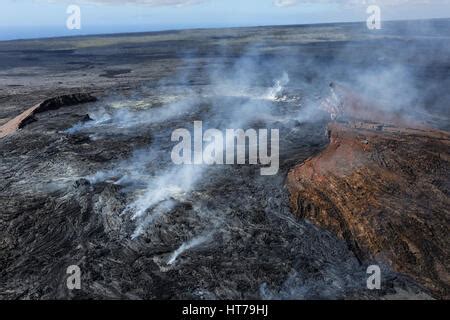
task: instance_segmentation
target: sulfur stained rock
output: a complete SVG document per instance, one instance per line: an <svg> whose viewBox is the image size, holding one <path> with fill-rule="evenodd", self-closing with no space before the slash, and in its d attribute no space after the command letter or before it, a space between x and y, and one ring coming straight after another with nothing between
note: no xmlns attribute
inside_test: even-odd
<svg viewBox="0 0 450 320"><path fill-rule="evenodd" d="M374 260L388 264L396 271L408 275L427 288L437 297L450 297L449 250L450 201L449 197L450 183L449 175L450 171L450 136L448 132L422 128L415 129L406 127L366 121L333 123L328 126L330 142L327 149L290 170L287 181L292 209L295 214L331 231L344 239L360 261L370 261Z"/></svg>

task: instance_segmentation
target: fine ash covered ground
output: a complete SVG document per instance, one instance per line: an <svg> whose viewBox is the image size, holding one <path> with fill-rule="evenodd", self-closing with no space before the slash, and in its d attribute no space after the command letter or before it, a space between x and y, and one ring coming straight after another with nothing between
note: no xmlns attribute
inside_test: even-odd
<svg viewBox="0 0 450 320"><path fill-rule="evenodd" d="M407 83L408 97L396 105L397 111L411 102L428 107L408 113L431 113L430 121L446 130L444 102L449 101L447 86L450 63L442 53L442 40L427 23L432 35L408 33L409 24L394 25L384 33L372 35L360 25L260 28L207 31L203 30L123 36L109 36L0 43L1 67L0 115L2 124L42 99L64 93L93 92L99 101L36 114L36 121L0 141L0 297L4 299L94 298L157 299L278 299L427 297L427 293L405 277L384 269L382 290L372 291L366 289L366 263L361 264L343 241L303 220L295 220L290 211L285 179L289 169L322 150L328 142L325 128L329 118L316 107L328 93L328 82L334 80L365 84L373 70L379 67L386 81ZM169 155L175 143L170 141L171 132L179 127L192 130L193 120L203 120L205 128L280 128L280 170L276 176L261 176L259 166L174 166ZM70 291L66 286L66 267L77 264L82 270L82 289ZM425 79L430 80L430 89L419 96L409 92ZM411 52L402 51L406 42Z"/></svg>

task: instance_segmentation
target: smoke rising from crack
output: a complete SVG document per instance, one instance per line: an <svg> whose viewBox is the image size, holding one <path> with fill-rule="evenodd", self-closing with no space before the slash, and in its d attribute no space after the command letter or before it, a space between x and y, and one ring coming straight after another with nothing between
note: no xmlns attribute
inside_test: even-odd
<svg viewBox="0 0 450 320"><path fill-rule="evenodd" d="M131 218L137 226L130 236L135 239L150 231L154 224L173 212L179 204L190 199L197 186L208 178L209 170L201 166L174 166L169 159L171 145L168 139L172 128L184 127L189 122L203 118L207 126L217 128L245 128L257 124L290 126L294 124L321 121L325 116L318 106L329 94L328 82L333 81L345 84L364 96L376 101L379 111L395 112L420 119L427 110L427 92L420 91L420 84L416 82L422 71L414 68L409 64L416 48L412 48L402 56L389 57L390 47L373 49L375 60L369 65L361 63L364 57L358 57L353 44L339 48L339 52L333 52L333 61L321 61L320 57L305 57L300 49L291 49L289 57L263 57L256 46L249 47L240 58L232 62L225 58L211 66L206 66L200 62L189 64L180 73L177 78L160 82L162 87L174 82L185 89L179 92L172 85L174 91L169 95L166 88L163 94L158 89L145 89L145 94L136 94L136 99L111 101L89 115L94 120L78 124L66 132L73 134L86 132L99 139L109 131L130 134L144 127L154 134L153 141L147 149L137 150L132 157L117 164L115 168L98 172L88 177L92 184L109 180L130 192L129 202L121 213ZM194 237L191 242L183 243L169 260L173 262L183 252L207 241L202 236ZM433 54L448 54L448 45L434 49ZM340 60L351 55L353 64L341 65ZM191 73L200 69L203 76L200 83ZM409 30L402 30L402 35L414 38L414 33ZM209 216L209 222L219 220L218 216ZM150 98L143 96L154 90ZM152 125L157 125L153 131Z"/></svg>

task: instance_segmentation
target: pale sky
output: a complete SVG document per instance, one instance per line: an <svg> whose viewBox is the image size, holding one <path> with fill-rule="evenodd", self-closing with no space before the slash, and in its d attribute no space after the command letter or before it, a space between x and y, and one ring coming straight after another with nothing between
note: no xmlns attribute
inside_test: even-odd
<svg viewBox="0 0 450 320"><path fill-rule="evenodd" d="M153 31L161 30L191 28L303 24L335 22L366 21L366 7L373 2L381 7L382 20L425 19L432 18L450 18L450 0L255 0L2 0L0 6L0 40L11 39L87 34ZM70 30L66 29L67 7L71 4L79 5L81 9L81 30Z"/></svg>

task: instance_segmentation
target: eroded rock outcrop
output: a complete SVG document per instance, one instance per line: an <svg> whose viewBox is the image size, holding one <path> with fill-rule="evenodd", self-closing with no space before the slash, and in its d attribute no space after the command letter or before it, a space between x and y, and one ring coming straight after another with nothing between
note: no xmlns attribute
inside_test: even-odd
<svg viewBox="0 0 450 320"><path fill-rule="evenodd" d="M79 93L75 94L64 95L48 99L26 110L16 117L6 123L2 126L0 126L0 139L8 135L25 126L29 123L35 121L34 116L35 114L51 110L55 110L62 107L66 106L70 106L82 103L93 102L97 100L95 97L87 93Z"/></svg>
<svg viewBox="0 0 450 320"><path fill-rule="evenodd" d="M291 205L295 214L329 230L345 240L361 261L377 260L386 263L396 271L409 275L438 297L449 297L450 291L449 259L450 191L450 134L445 131L417 129L366 121L352 121L345 123L332 123L328 125L330 141L329 145L323 152L291 170L287 182L291 197Z"/></svg>

